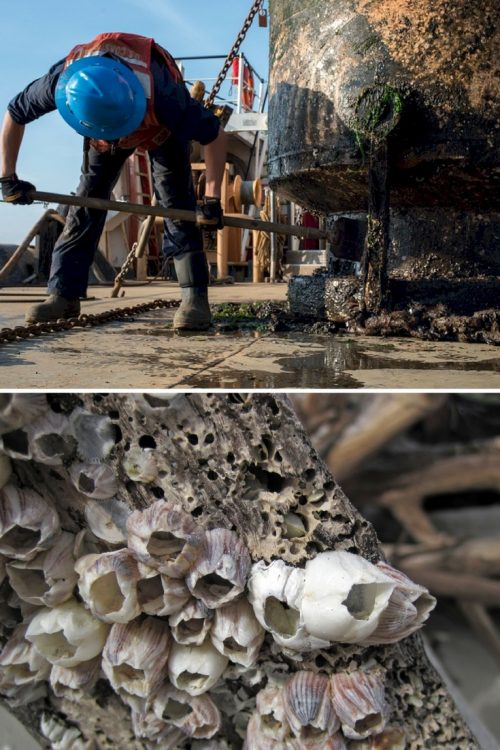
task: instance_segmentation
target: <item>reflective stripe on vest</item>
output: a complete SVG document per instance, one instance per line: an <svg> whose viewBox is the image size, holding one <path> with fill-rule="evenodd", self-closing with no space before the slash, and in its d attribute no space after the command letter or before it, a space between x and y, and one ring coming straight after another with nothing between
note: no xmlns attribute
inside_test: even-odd
<svg viewBox="0 0 500 750"><path fill-rule="evenodd" d="M156 117L154 106L154 83L151 71L151 60L153 48L163 61L174 81L179 83L183 82L182 76L172 56L152 39L136 35L123 33L105 33L97 36L88 43L75 46L66 58L65 67L80 58L108 53L112 53L122 59L136 74L144 89L147 101L146 113L142 123L133 133L120 139L118 143L119 147L127 149L140 147L146 150L158 147L170 136L170 130L160 123Z"/></svg>

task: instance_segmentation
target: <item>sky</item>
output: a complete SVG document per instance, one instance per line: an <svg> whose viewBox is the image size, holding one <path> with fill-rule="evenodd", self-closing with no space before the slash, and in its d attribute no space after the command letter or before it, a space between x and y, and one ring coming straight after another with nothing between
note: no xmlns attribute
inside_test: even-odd
<svg viewBox="0 0 500 750"><path fill-rule="evenodd" d="M177 58L200 55L227 55L252 5L252 0L187 0L181 3L170 0L83 0L80 4L70 0L12 0L3 4L1 18L2 43L0 47L0 104L3 115L9 101L30 82L44 74L52 64L66 56L75 44L88 41L101 32L121 31L152 37ZM56 110L27 126L17 166L18 176L31 182L41 191L63 193L73 192L78 182L81 162L82 140L62 119ZM46 208L40 204L29 206L10 206L0 202L0 244L19 244ZM241 48L260 76L268 78L268 29L260 28L256 17ZM217 76L223 61L208 62L200 71L200 63L186 64L186 78Z"/></svg>

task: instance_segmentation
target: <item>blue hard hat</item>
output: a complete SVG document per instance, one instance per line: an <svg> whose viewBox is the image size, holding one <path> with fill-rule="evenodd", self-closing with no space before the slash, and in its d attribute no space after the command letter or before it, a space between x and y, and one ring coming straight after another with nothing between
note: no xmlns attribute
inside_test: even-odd
<svg viewBox="0 0 500 750"><path fill-rule="evenodd" d="M91 138L113 141L130 134L140 125L144 118L146 110L146 98L144 90L137 76L129 67L117 59L99 55L79 59L70 64L60 75L55 92L55 100L58 111L66 122L81 135Z"/></svg>

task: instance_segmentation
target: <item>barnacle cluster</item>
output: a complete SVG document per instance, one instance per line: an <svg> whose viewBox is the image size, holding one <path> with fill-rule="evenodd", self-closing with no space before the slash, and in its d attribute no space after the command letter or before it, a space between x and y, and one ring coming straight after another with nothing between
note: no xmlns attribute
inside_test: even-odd
<svg viewBox="0 0 500 750"><path fill-rule="evenodd" d="M349 667L332 674L300 668L303 655L338 644L391 644L417 630L435 604L428 592L385 563L372 564L358 555L342 551L322 551L299 568L281 561L253 560L244 541L232 529L201 525L177 498L151 499L140 509L132 511L118 494L120 484L115 467L107 461L116 442L111 420L76 406L69 415L52 412L43 396L10 396L0 401L0 633L4 647L0 653L0 694L15 707L48 695L77 703L104 679L129 713L134 736L143 748L227 750L244 742L246 750L289 750L404 749L404 733L390 725L384 670L372 663L362 669ZM99 744L48 711L42 718L41 731L55 749L98 750ZM156 469L153 457L146 451L128 454L120 469L127 478L148 486ZM48 484L57 475L65 480L66 495L42 485L27 486L21 464L29 461L49 467ZM66 510L78 497L88 529L78 531ZM252 688L245 696L229 695L225 684L246 675ZM301 519L289 513L285 519L294 537L301 536ZM280 665L274 671L270 657L279 653ZM143 396L143 409L155 408Z"/></svg>

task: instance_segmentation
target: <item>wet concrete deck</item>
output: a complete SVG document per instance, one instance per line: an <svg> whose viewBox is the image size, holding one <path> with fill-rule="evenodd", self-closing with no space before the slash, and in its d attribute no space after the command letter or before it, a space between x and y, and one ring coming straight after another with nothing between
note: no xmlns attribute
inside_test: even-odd
<svg viewBox="0 0 500 750"><path fill-rule="evenodd" d="M352 388L480 389L500 388L500 349L484 345L425 342L407 339L388 339L291 333L227 332L212 330L205 333L175 334L169 327L175 311L163 309L139 314L132 320L119 321L90 329L79 329L0 347L0 389L104 389L200 388L327 389ZM111 300L109 288L93 287L88 295L95 298L83 303L83 311L93 313L161 298L178 299L179 291L175 284L162 282L146 286L127 286L125 297ZM233 302L281 301L286 298L286 284L237 284L210 288L211 303ZM0 327L22 324L26 304L44 298L44 290L3 288L0 292Z"/></svg>

